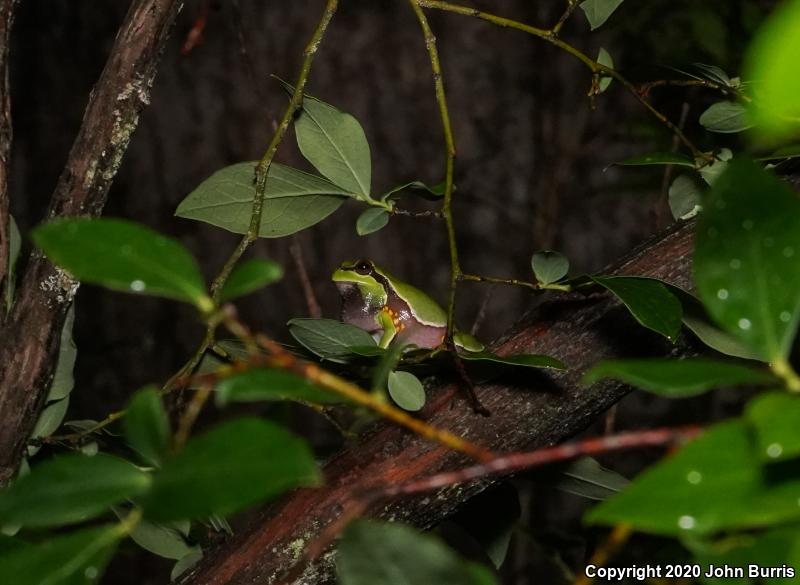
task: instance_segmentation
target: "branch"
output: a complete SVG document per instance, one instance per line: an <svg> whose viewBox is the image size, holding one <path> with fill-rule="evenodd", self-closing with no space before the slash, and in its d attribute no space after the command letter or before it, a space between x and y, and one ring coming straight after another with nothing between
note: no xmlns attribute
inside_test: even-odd
<svg viewBox="0 0 800 585"><path fill-rule="evenodd" d="M0 5L0 324L5 320L5 300L11 280L9 223L10 219L10 201L8 189L8 166L10 155L12 139L12 127L8 65L10 48L9 43L16 0L1 0Z"/></svg>
<svg viewBox="0 0 800 585"><path fill-rule="evenodd" d="M82 124L50 202L47 218L71 216L98 216L102 212L108 192L138 121L139 114L149 102L150 89L160 56L172 25L182 5L183 0L134 0L119 31L104 69L91 94ZM34 425L51 379L56 359L60 334L64 319L78 286L77 282L36 252L29 261L13 309L0 331L0 485L7 483L16 472L25 443Z"/></svg>
<svg viewBox="0 0 800 585"><path fill-rule="evenodd" d="M440 429L449 429L467 440L498 453L530 450L559 443L585 428L629 390L612 380L585 387L579 381L589 367L603 359L696 351L688 346L675 346L637 325L618 302L604 294L586 297L558 299L542 304L491 350L501 355L530 352L552 355L570 366L566 372L525 374L523 378L484 383L476 389L493 416L481 417L460 403L452 405L459 391L455 385L444 385L430 392L427 406L420 415L425 422ZM379 423L329 462L324 469L326 483L322 488L298 490L252 516L229 542L208 551L200 565L182 581L184 585L219 585L272 584L294 564L298 556L297 542L305 548L341 517L343 503L387 485L403 485L470 464L464 456L387 423ZM691 224L680 224L618 265L614 273L655 277L691 289L690 264L693 239ZM424 527L432 526L492 482L483 478L455 488L445 488L434 495L405 497L399 502L370 506L367 511L380 518L392 517ZM332 582L330 557L322 554L295 583L314 585Z"/></svg>

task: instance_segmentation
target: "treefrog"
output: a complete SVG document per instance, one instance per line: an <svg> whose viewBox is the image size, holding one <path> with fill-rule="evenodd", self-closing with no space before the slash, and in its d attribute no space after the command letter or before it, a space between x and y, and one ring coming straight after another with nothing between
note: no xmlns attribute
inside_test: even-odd
<svg viewBox="0 0 800 585"><path fill-rule="evenodd" d="M417 288L398 279L369 260L345 261L331 276L342 297L342 321L356 326L370 333L381 348L386 348L396 338L402 340L404 344L412 344L422 348L433 348L443 343L446 330L447 314L431 297ZM456 331L453 338L455 344L465 350L479 353L485 347L471 335Z"/></svg>

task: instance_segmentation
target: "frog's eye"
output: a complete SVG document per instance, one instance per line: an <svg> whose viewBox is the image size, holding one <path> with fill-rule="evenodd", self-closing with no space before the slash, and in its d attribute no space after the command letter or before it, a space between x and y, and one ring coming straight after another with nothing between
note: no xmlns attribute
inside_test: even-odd
<svg viewBox="0 0 800 585"><path fill-rule="evenodd" d="M354 268L357 273L363 275L367 275L371 273L373 268L371 262L365 260L361 260L356 263Z"/></svg>

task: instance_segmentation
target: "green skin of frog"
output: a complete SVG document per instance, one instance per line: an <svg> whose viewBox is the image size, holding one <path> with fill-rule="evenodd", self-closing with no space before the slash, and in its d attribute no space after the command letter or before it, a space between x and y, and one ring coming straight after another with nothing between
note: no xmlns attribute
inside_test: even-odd
<svg viewBox="0 0 800 585"><path fill-rule="evenodd" d="M447 314L430 296L413 286L401 281L369 260L346 261L333 273L332 278L342 297L342 321L356 326L370 333L382 348L386 348L394 339L399 339L406 345L415 345L421 348L433 348L442 345L446 331ZM480 352L485 347L471 335L456 331L452 339L457 346L467 351Z"/></svg>

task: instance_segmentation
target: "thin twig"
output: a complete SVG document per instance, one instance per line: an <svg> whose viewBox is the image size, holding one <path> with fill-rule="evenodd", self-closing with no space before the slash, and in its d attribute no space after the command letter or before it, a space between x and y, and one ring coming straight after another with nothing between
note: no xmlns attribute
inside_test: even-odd
<svg viewBox="0 0 800 585"><path fill-rule="evenodd" d="M407 216L405 217L421 218L444 219L444 215L442 211L434 210L421 211L417 212L394 207L390 212L390 215Z"/></svg>
<svg viewBox="0 0 800 585"><path fill-rule="evenodd" d="M617 525L612 531L600 547L596 550L587 564L597 567L602 567L608 564L609 560L622 548L629 539L633 532L631 527L627 525ZM572 585L589 585L594 582L594 578L590 577L583 573L576 578Z"/></svg>
<svg viewBox="0 0 800 585"><path fill-rule="evenodd" d="M558 35L560 32L563 26L573 13L579 4L579 0L567 0L567 6L557 22L552 28L551 31L554 35Z"/></svg>
<svg viewBox="0 0 800 585"><path fill-rule="evenodd" d="M264 155L255 170L255 193L249 226L247 231L212 283L211 290L213 301L218 302L222 288L243 254L257 238L260 230L268 171L278 147L286 133L295 113L302 105L303 93L311 68L312 62L329 24L335 13L338 6L338 0L328 0L320 20L309 42L304 50L304 59L289 103ZM206 351L214 343L214 329L209 327L203 340L193 355L163 387L167 392L179 380L184 380L195 371Z"/></svg>
<svg viewBox="0 0 800 585"><path fill-rule="evenodd" d="M452 209L454 162L456 153L449 112L435 36L421 7L424 3L420 0L408 0L418 20L423 33L433 76L436 100L438 105L440 115L445 146L445 183L443 207L441 211L445 221L449 247L451 267L450 289L447 310L447 338L451 339L454 332L454 317L457 285L461 271L460 267Z"/></svg>
<svg viewBox="0 0 800 585"><path fill-rule="evenodd" d="M468 7L443 1L433 0L416 0L420 6L473 17L489 22L497 26L515 29L540 38L568 53L586 65L595 76L600 74L614 78L621 84L654 116L674 134L678 137L681 142L691 153L694 158L707 158L681 130L647 100L634 85L618 72L601 64L570 44L560 39L550 30L534 27L520 22Z"/></svg>
<svg viewBox="0 0 800 585"><path fill-rule="evenodd" d="M309 315L313 318L320 318L323 314L319 303L317 299L307 271L300 241L298 235L293 235L289 250L295 265L304 295Z"/></svg>

